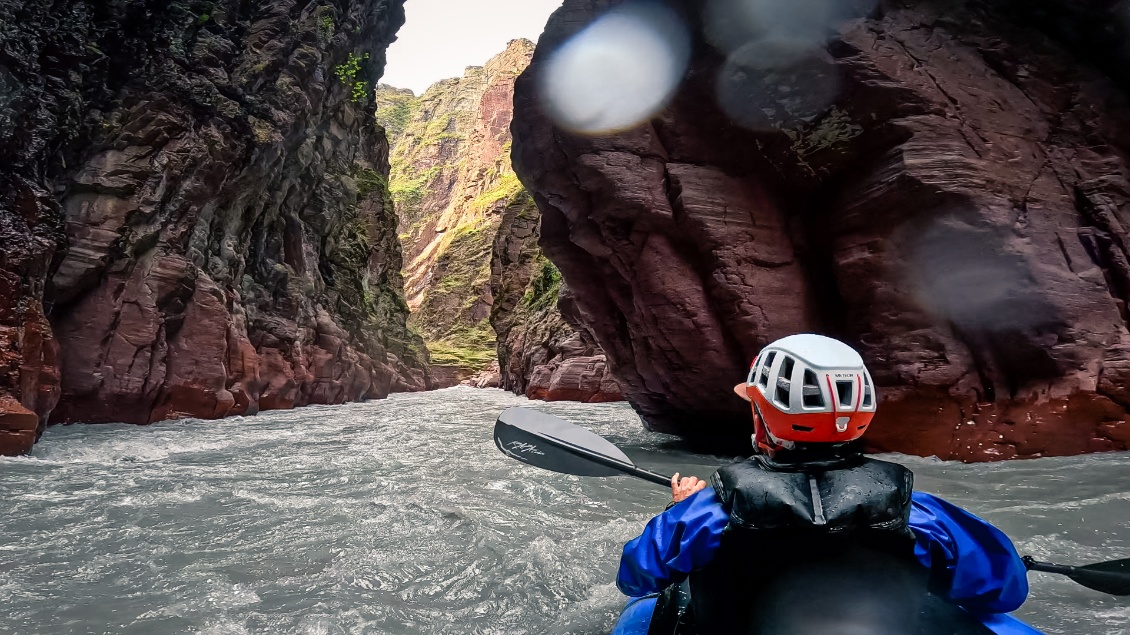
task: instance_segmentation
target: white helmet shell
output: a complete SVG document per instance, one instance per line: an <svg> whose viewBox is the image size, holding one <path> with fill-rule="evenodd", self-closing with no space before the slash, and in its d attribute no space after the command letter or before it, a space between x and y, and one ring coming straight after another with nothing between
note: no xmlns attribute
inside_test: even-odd
<svg viewBox="0 0 1130 635"><path fill-rule="evenodd" d="M772 435L783 440L825 442L854 439L862 435L876 409L877 401L873 382L860 355L849 346L837 340L816 334L797 334L775 341L764 348L755 361L747 378L747 394L761 408L763 417Z"/></svg>

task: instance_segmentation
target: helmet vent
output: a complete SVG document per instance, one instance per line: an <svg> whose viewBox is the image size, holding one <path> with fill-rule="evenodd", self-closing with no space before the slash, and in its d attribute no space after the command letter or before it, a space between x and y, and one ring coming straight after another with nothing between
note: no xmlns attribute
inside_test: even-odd
<svg viewBox="0 0 1130 635"><path fill-rule="evenodd" d="M804 374L802 390L804 407L809 408L821 408L825 407L824 399L818 383L817 375L811 370L805 369Z"/></svg>
<svg viewBox="0 0 1130 635"><path fill-rule="evenodd" d="M853 381L847 381L839 380L835 382L839 404L842 407L850 408L852 405Z"/></svg>
<svg viewBox="0 0 1130 635"><path fill-rule="evenodd" d="M801 432L811 432L815 429L813 427L797 425L792 425L793 430Z"/></svg>
<svg viewBox="0 0 1130 635"><path fill-rule="evenodd" d="M775 361L776 353L774 352L770 352L766 355L764 364L762 367L759 379L759 383L763 389L768 389L770 369Z"/></svg>
<svg viewBox="0 0 1130 635"><path fill-rule="evenodd" d="M781 375L786 378L791 379L793 372L795 364L795 360L791 357L785 356L782 366Z"/></svg>
<svg viewBox="0 0 1130 635"><path fill-rule="evenodd" d="M787 409L791 407L790 399L791 385L791 378L795 364L795 360L789 356L785 356L777 379L775 395L777 402Z"/></svg>
<svg viewBox="0 0 1130 635"><path fill-rule="evenodd" d="M862 402L862 407L867 408L872 406L873 402L873 391L869 377L865 373L864 378L864 392Z"/></svg>
<svg viewBox="0 0 1130 635"><path fill-rule="evenodd" d="M789 408L790 402L790 390L791 386L789 380L784 377L778 377L775 396L776 401L784 408Z"/></svg>

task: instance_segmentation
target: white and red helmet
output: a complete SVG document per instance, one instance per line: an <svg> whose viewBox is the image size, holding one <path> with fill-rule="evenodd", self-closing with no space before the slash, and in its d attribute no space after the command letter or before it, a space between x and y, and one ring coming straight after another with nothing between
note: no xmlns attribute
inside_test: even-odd
<svg viewBox="0 0 1130 635"><path fill-rule="evenodd" d="M873 383L861 357L853 348L837 340L816 334L799 334L783 338L767 345L753 362L746 383L735 386L735 392L752 403L770 437L762 440L762 430L757 430L757 443L773 442L788 445L795 443L842 443L856 440L864 434L876 411L877 399Z"/></svg>

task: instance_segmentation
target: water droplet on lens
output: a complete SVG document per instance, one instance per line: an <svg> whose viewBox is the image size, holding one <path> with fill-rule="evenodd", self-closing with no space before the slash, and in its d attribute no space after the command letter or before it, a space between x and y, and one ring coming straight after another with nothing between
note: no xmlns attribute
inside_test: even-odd
<svg viewBox="0 0 1130 635"><path fill-rule="evenodd" d="M955 216L940 215L927 224L916 228L907 256L907 268L916 298L929 313L938 318L952 321L961 328L984 329L998 331L1029 328L1054 322L1054 308L1039 290L1039 284L1023 255L1007 248L1004 230L995 231L989 224L960 220Z"/></svg>
<svg viewBox="0 0 1130 635"><path fill-rule="evenodd" d="M798 40L773 39L757 41L746 45L730 54L717 79L717 96L719 107L738 124L749 129L771 129L788 128L809 121L825 112L836 99L840 85L838 71L823 50Z"/></svg>
<svg viewBox="0 0 1130 635"><path fill-rule="evenodd" d="M612 10L576 35L553 54L543 73L540 89L547 112L559 126L579 133L604 134L628 129L648 120L664 107L681 81L689 60L690 44L686 28L674 12L661 6L646 4L632 4Z"/></svg>
<svg viewBox="0 0 1130 635"><path fill-rule="evenodd" d="M704 25L706 36L716 47L725 52L732 52L754 41L778 38L803 41L813 45L823 42L837 20L833 0L709 0L704 9Z"/></svg>

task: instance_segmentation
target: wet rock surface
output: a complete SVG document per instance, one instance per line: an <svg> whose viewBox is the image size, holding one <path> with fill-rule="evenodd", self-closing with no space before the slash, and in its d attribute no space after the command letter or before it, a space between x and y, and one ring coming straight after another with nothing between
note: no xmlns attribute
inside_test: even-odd
<svg viewBox="0 0 1130 635"><path fill-rule="evenodd" d="M460 382L460 385L476 388L499 388L501 381L499 364L496 361L474 376Z"/></svg>
<svg viewBox="0 0 1130 635"><path fill-rule="evenodd" d="M370 92L383 69L384 50L403 21L402 2L237 1L46 2L2 0L0 34L0 201L0 390L45 421L120 421L140 423L179 417L213 418L272 409L382 397L391 391L424 389L428 382L420 340L408 333L396 223L387 186L388 146L373 119Z"/></svg>
<svg viewBox="0 0 1130 635"><path fill-rule="evenodd" d="M844 21L817 54L788 72L766 73L709 45L698 30L700 3L675 2L692 28L694 43L690 66L673 98L655 120L618 134L588 138L554 126L539 96L538 83L552 51L618 1L567 0L548 23L529 70L516 83L514 166L541 210L541 245L575 295L575 319L602 349L623 393L652 429L692 436L744 435L749 429L748 406L728 393L763 344L793 332L814 331L840 337L861 350L884 398L869 436L873 448L967 460L989 460L1130 448L1130 343L1127 327L1130 122L1125 74L1130 13L1125 2L886 2L865 16ZM759 97L750 109L736 112L726 93Z"/></svg>

